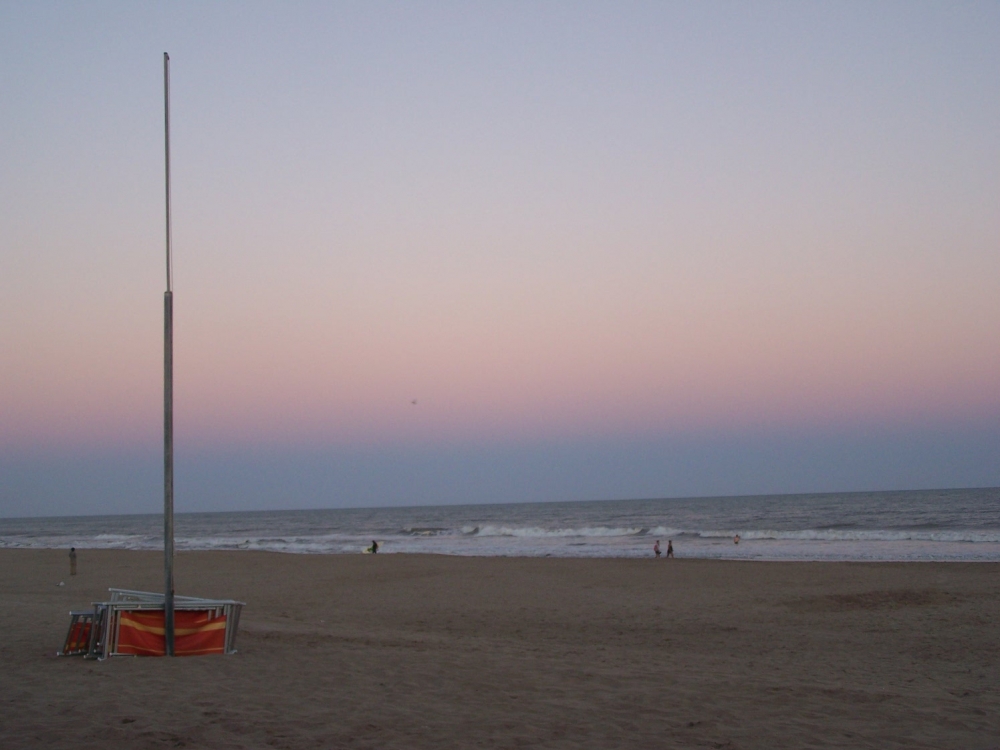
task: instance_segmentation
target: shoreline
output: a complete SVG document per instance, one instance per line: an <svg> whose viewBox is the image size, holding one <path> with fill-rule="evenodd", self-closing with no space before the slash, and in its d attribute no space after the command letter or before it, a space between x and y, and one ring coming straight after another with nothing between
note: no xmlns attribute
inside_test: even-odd
<svg viewBox="0 0 1000 750"><path fill-rule="evenodd" d="M1000 565L1000 557L945 557L927 558L905 557L814 557L810 558L752 555L748 554L740 557L719 555L691 555L684 552L672 559L679 560L727 563L826 564L832 565L845 564L872 565L891 564L920 565L951 564ZM644 552L640 555L632 554L575 555L569 554L537 553L531 554L415 551L409 550L393 550L389 544L380 541L379 556L424 557L466 560L510 559L611 561L615 560L639 562L646 560L657 561L652 552ZM176 554L271 554L295 557L338 557L351 558L366 553L356 552L232 547L221 548L177 547ZM79 552L96 553L132 553L148 555L163 554L162 549L93 546L77 543L75 547ZM67 553L71 545L54 546L0 546L0 552L46 552ZM667 563L668 559L662 556L658 561Z"/></svg>
<svg viewBox="0 0 1000 750"><path fill-rule="evenodd" d="M0 724L0 744L6 747L179 747L297 747L406 748L436 746L608 748L641 743L658 747L796 748L805 746L895 748L1000 747L1000 653L995 623L1000 620L1000 564L961 562L839 562L626 558L482 557L424 554L300 554L225 550L176 552L177 594L245 600L236 655L166 659L116 657L100 663L54 656L68 628L67 612L106 598L107 587L162 590L162 551L79 550L79 575L70 578L66 550L0 549L0 612L6 636L0 644L7 673L0 690L6 716Z"/></svg>

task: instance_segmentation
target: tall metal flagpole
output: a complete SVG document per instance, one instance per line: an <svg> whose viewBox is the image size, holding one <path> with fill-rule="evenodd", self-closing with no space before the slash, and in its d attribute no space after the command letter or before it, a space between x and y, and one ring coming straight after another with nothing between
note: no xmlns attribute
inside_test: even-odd
<svg viewBox="0 0 1000 750"><path fill-rule="evenodd" d="M169 134L169 55L164 51L165 171L166 215L166 291L164 297L164 556L165 578L164 619L165 653L169 656L174 656L174 584L173 571L174 549L173 486L173 463L172 396L173 374L171 260L170 155Z"/></svg>

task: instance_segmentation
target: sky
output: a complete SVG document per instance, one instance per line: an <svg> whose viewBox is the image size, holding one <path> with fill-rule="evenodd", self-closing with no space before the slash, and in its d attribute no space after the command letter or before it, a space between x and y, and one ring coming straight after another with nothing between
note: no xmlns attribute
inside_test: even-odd
<svg viewBox="0 0 1000 750"><path fill-rule="evenodd" d="M364 2L275 3L2 2L0 16L0 516L153 513L162 508L164 220L163 52L170 53L175 396L176 508L191 511L704 496L1000 485L1000 3Z"/></svg>

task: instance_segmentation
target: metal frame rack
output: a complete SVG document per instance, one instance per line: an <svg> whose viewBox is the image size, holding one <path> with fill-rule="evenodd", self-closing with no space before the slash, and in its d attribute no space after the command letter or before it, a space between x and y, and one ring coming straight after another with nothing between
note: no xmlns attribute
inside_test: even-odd
<svg viewBox="0 0 1000 750"><path fill-rule="evenodd" d="M83 654L86 658L103 660L111 656L122 655L118 648L122 613L142 611L147 612L164 612L164 594L160 593L110 588L111 598L107 601L93 603L93 610L70 611L70 625L61 655L66 656ZM197 611L209 613L211 617L225 616L224 654L236 653L235 643L241 611L245 603L234 600L211 599L182 596L174 596L174 608L178 611Z"/></svg>

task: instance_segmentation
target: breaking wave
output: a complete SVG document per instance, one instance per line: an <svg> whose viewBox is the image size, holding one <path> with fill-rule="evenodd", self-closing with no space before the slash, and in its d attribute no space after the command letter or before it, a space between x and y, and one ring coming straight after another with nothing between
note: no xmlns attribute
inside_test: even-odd
<svg viewBox="0 0 1000 750"><path fill-rule="evenodd" d="M1000 543L1000 531L952 530L933 530L833 529L827 528L783 531L743 529L683 532L687 535L706 539L731 538L738 534L743 541L756 540L822 541L853 542L893 542L906 541L966 543Z"/></svg>
<svg viewBox="0 0 1000 750"><path fill-rule="evenodd" d="M546 538L589 537L628 537L643 536L649 534L651 529L647 527L609 527L605 526L572 528L561 528L549 529L532 526L528 527L493 525L485 525L473 527L465 527L461 530L465 535L483 537Z"/></svg>

